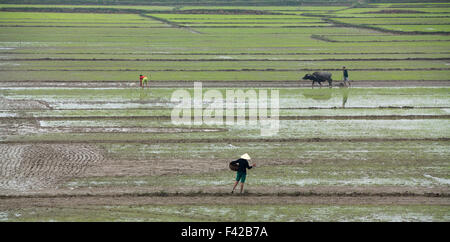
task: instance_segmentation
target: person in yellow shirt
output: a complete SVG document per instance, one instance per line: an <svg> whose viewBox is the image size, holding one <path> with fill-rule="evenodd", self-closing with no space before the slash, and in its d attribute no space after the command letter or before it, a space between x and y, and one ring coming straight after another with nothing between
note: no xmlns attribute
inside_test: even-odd
<svg viewBox="0 0 450 242"><path fill-rule="evenodd" d="M144 88L144 86L145 86L149 87L148 83L148 79L147 76L145 76L141 74L140 77L140 87Z"/></svg>

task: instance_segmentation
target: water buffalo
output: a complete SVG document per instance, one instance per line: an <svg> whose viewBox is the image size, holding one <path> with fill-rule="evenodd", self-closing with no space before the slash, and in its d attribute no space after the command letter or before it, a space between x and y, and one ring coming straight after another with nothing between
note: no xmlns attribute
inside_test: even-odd
<svg viewBox="0 0 450 242"><path fill-rule="evenodd" d="M318 82L320 86L322 86L321 82L325 82L326 80L329 84L330 89L332 86L332 77L331 79L332 74L328 72L315 72L311 75L312 74L306 74L303 78L303 80L312 80L312 87L313 87L315 82Z"/></svg>

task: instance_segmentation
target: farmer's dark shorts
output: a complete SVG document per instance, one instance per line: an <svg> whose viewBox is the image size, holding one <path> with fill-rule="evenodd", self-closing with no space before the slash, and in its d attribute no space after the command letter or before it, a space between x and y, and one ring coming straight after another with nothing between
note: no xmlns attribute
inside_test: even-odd
<svg viewBox="0 0 450 242"><path fill-rule="evenodd" d="M238 171L236 177L236 181L240 181L241 183L245 183L246 178L246 174L247 173Z"/></svg>

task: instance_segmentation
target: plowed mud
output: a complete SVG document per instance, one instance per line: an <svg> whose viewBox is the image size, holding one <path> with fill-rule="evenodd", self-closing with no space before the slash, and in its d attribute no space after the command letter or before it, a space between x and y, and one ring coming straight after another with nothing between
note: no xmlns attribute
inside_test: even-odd
<svg viewBox="0 0 450 242"><path fill-rule="evenodd" d="M263 72L267 71L274 72L290 72L313 71L340 71L343 69L337 68L305 68L299 69L289 68L285 69L265 68L260 69L254 68L244 68L240 69L25 69L21 71L34 72L94 72L99 72L122 71L133 71L140 72L144 71L149 72L210 72ZM435 71L439 71L450 70L450 68L352 68L352 71ZM6 69L2 72L17 72L17 70Z"/></svg>
<svg viewBox="0 0 450 242"><path fill-rule="evenodd" d="M18 145L0 144L0 191L10 190L19 191L38 190L49 187L55 187L63 181L80 175L91 165L102 162L104 158L101 150L93 146L77 144L78 145L54 144L24 144Z"/></svg>

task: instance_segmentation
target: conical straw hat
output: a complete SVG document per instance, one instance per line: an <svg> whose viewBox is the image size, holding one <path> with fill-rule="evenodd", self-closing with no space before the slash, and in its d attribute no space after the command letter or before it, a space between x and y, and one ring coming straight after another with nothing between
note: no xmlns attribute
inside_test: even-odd
<svg viewBox="0 0 450 242"><path fill-rule="evenodd" d="M251 159L249 155L246 153L242 155L241 158L243 159L250 160Z"/></svg>

